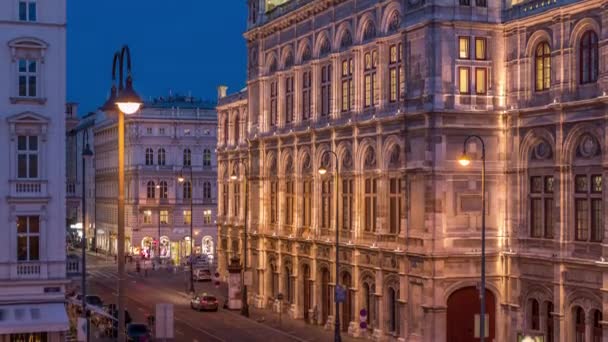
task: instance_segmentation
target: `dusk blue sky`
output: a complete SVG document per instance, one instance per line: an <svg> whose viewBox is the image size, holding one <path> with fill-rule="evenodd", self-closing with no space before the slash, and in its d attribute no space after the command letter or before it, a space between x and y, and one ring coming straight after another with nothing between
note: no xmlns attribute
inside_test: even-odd
<svg viewBox="0 0 608 342"><path fill-rule="evenodd" d="M128 44L132 53L134 85L139 94L146 99L168 94L171 89L175 93L187 94L191 92L193 96L216 100L216 85L223 84L229 86L229 93L237 91L245 86L246 68L246 48L242 34L246 27L246 6L244 0L223 0L219 1L199 0L105 0L101 1L71 0L68 4L68 101L80 102L80 114L95 110L106 100L111 84L112 54L124 44Z"/></svg>

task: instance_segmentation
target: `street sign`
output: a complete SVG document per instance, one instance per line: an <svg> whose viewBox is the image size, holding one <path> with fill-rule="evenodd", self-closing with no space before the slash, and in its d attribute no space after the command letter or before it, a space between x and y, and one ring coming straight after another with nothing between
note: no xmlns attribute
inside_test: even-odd
<svg viewBox="0 0 608 342"><path fill-rule="evenodd" d="M244 274L244 285L247 286L251 286L253 285L252 276L252 272L250 271L245 271Z"/></svg>
<svg viewBox="0 0 608 342"><path fill-rule="evenodd" d="M344 303L346 300L346 292L345 288L339 285L336 285L335 290L335 302L338 303Z"/></svg>
<svg viewBox="0 0 608 342"><path fill-rule="evenodd" d="M82 317L78 317L77 326L77 341L87 341L87 319Z"/></svg>
<svg viewBox="0 0 608 342"><path fill-rule="evenodd" d="M166 338L170 339L174 338L174 309L173 304L156 304L156 338Z"/></svg>
<svg viewBox="0 0 608 342"><path fill-rule="evenodd" d="M360 328L363 330L367 329L367 310L364 308L360 310Z"/></svg>

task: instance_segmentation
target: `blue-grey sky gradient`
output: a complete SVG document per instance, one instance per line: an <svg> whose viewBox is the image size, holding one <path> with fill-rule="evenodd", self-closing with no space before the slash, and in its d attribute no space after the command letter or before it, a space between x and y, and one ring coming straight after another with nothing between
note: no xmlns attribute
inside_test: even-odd
<svg viewBox="0 0 608 342"><path fill-rule="evenodd" d="M245 86L246 70L246 46L242 35L246 27L246 6L244 0L106 0L100 1L68 0L68 101L80 102L80 114L95 110L106 100L111 84L111 67L113 54L124 44L128 44L132 53L134 85L139 94L146 99L169 94L169 91L187 95L190 91L193 96L211 100L216 98L216 85L223 84L229 86L229 93L237 91Z"/></svg>

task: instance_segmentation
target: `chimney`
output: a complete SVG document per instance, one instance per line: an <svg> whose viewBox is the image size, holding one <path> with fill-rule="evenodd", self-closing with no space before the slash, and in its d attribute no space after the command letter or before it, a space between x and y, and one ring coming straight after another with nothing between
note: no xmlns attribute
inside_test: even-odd
<svg viewBox="0 0 608 342"><path fill-rule="evenodd" d="M217 87L218 95L218 99L220 99L226 97L228 87L223 85L221 85Z"/></svg>

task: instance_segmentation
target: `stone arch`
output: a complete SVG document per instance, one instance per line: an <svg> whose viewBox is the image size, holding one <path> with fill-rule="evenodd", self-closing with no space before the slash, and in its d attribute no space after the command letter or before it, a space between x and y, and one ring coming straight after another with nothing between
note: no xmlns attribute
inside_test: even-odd
<svg viewBox="0 0 608 342"><path fill-rule="evenodd" d="M397 162L398 167L402 166L405 160L403 145L402 141L399 137L395 135L391 135L385 139L381 155L383 156L381 165L382 169L394 168L394 159L395 148L397 148L398 158Z"/></svg>
<svg viewBox="0 0 608 342"><path fill-rule="evenodd" d="M309 38L302 38L298 44L298 46L296 52L296 63L300 64L304 63L309 60L312 56L312 51L310 46L310 42Z"/></svg>
<svg viewBox="0 0 608 342"><path fill-rule="evenodd" d="M359 20L359 24L357 28L356 34L356 38L355 38L357 42L362 43L364 42L364 37L365 31L368 26L369 25L373 25L373 29L375 30L375 36L377 35L378 31L376 26L376 20L372 11L368 11L361 16Z"/></svg>
<svg viewBox="0 0 608 342"><path fill-rule="evenodd" d="M351 25L349 21L345 21L341 23L336 32L334 43L333 45L340 50L344 49L348 49L354 42L352 33L352 29Z"/></svg>
<svg viewBox="0 0 608 342"><path fill-rule="evenodd" d="M603 154L605 151L604 130L599 126L594 125L590 123L581 123L572 128L564 140L562 160L565 164L572 165L575 159L577 149L582 137L589 135L595 139L599 146L599 155Z"/></svg>
<svg viewBox="0 0 608 342"><path fill-rule="evenodd" d="M541 303L548 301L553 301L553 291L549 288L545 286L537 284L533 284L527 287L527 291L521 297L525 305L528 299L532 298L537 299Z"/></svg>
<svg viewBox="0 0 608 342"><path fill-rule="evenodd" d="M330 53L333 49L331 42L332 42L327 31L325 30L324 30L317 35L313 51L313 56L318 57L316 58L323 57L324 55L322 50L325 42L330 45L329 46Z"/></svg>
<svg viewBox="0 0 608 342"><path fill-rule="evenodd" d="M600 24L593 18L589 17L585 17L576 23L571 32L569 39L570 45L574 51L578 52L580 40L585 32L589 30L594 31L600 38L601 29Z"/></svg>
<svg viewBox="0 0 608 342"><path fill-rule="evenodd" d="M387 34L394 33L390 31L391 23L396 13L399 17L401 23L401 16L402 10L400 2L396 1L393 1L387 5L384 9L380 27L382 33Z"/></svg>
<svg viewBox="0 0 608 342"><path fill-rule="evenodd" d="M447 300L452 294L461 289L468 287L474 287L478 286L478 280L468 280L466 281L460 281L453 284L445 288L443 292L444 294L443 299L445 304L447 305ZM491 291L494 296L497 299L501 297L499 288L494 285L494 283L486 282L486 290Z"/></svg>
<svg viewBox="0 0 608 342"><path fill-rule="evenodd" d="M313 160L311 155L310 148L306 146L299 149L297 159L297 164L296 173L300 175L310 175L314 170L313 164Z"/></svg>
<svg viewBox="0 0 608 342"><path fill-rule="evenodd" d="M278 61L279 59L275 51L271 51L273 52L268 53L265 61L266 73L269 74L274 73L277 69L278 71Z"/></svg>
<svg viewBox="0 0 608 342"><path fill-rule="evenodd" d="M288 46L283 47L282 52L281 50L280 67L282 69L286 69L292 66L295 62L293 48L291 45L286 45Z"/></svg>
<svg viewBox="0 0 608 342"><path fill-rule="evenodd" d="M549 44L550 48L553 49L554 45L549 31L542 29L535 32L529 37L525 50L525 56L532 59L534 58L535 52L538 45L539 44L545 41Z"/></svg>
<svg viewBox="0 0 608 342"><path fill-rule="evenodd" d="M372 149L375 156L375 167L372 169L376 169L379 167L378 162L379 158L376 141L370 138L365 138L359 143L358 149L356 153L355 160L356 170L361 172L366 170L366 161L365 161L368 151L368 149Z"/></svg>
<svg viewBox="0 0 608 342"><path fill-rule="evenodd" d="M528 166L532 153L535 147L539 144L543 142L547 143L551 149L552 156L555 156L555 138L548 129L544 128L536 128L526 133L520 145L520 166L524 168Z"/></svg>
<svg viewBox="0 0 608 342"><path fill-rule="evenodd" d="M474 340L474 328L475 316L479 314L479 291L475 285L475 280L453 284L446 293L445 301L447 310L445 326L446 334L455 340L460 341L470 341ZM499 299L488 285L485 289L486 314L489 316L489 331L486 332L489 340L494 340L496 333L496 326L498 310L497 310ZM469 286L461 286L466 284Z"/></svg>
<svg viewBox="0 0 608 342"><path fill-rule="evenodd" d="M44 49L48 48L49 44L43 40L33 37L19 37L14 39L13 39L8 42L8 46L11 48L38 49Z"/></svg>
<svg viewBox="0 0 608 342"><path fill-rule="evenodd" d="M277 172L276 172L278 168L276 155L274 151L270 151L266 153L265 174L266 172L266 177L268 177L277 176Z"/></svg>
<svg viewBox="0 0 608 342"><path fill-rule="evenodd" d="M587 313L594 309L601 309L602 298L598 295L587 289L582 289L578 288L567 295L566 300L568 310L566 311L571 311L574 307L579 306Z"/></svg>
<svg viewBox="0 0 608 342"><path fill-rule="evenodd" d="M354 165L352 149L352 145L349 141L344 141L338 144L337 150L337 154L340 165L340 172L345 171L343 172L354 171Z"/></svg>
<svg viewBox="0 0 608 342"><path fill-rule="evenodd" d="M313 163L313 170L317 170L321 166L323 162L322 159L325 152L330 150L330 148L328 144L327 143L323 143L316 148ZM324 165L328 168L328 172L333 170L334 159L331 155L328 158L328 165Z"/></svg>
<svg viewBox="0 0 608 342"><path fill-rule="evenodd" d="M293 153L291 148L286 148L281 151L280 163L279 164L280 173L285 176L295 173L295 169L294 162Z"/></svg>

